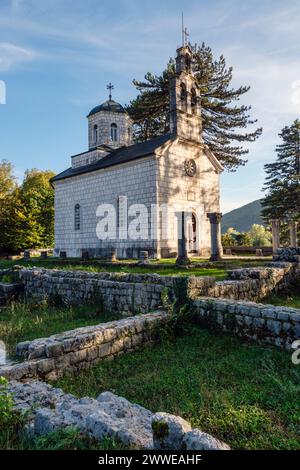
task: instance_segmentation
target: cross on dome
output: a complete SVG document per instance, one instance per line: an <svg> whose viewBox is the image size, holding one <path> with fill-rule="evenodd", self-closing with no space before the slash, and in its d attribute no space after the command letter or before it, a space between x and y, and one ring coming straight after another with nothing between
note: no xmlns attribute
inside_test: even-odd
<svg viewBox="0 0 300 470"><path fill-rule="evenodd" d="M111 82L107 85L107 89L109 90L109 99L111 102L112 98L112 90L114 90L114 86Z"/></svg>

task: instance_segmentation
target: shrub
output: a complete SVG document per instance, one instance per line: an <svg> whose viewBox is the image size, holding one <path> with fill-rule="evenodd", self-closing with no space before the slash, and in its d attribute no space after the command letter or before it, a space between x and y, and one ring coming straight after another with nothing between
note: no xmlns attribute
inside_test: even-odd
<svg viewBox="0 0 300 470"><path fill-rule="evenodd" d="M13 401L12 395L9 393L7 380L4 377L0 376L0 449L9 449L13 448L20 447L20 441L19 430L23 420L19 413L14 410Z"/></svg>

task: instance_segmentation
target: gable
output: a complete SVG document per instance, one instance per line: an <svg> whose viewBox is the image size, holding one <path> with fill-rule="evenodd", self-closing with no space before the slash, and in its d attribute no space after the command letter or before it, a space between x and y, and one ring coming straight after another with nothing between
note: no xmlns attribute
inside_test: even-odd
<svg viewBox="0 0 300 470"><path fill-rule="evenodd" d="M173 149L177 147L179 148L179 155L182 147L186 147L186 149L191 149L191 154L197 153L202 150L202 153L207 159L213 168L218 174L223 171L223 167L213 153L206 144L202 143L201 144L180 138L179 137L171 139L171 138L155 150L155 155L163 157L169 150L172 154Z"/></svg>

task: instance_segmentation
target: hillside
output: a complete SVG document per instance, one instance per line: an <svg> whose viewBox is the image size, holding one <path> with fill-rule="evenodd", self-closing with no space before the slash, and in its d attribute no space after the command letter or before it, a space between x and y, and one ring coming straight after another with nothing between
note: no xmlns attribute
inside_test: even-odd
<svg viewBox="0 0 300 470"><path fill-rule="evenodd" d="M224 215L222 219L222 233L226 232L228 228L232 227L240 232L244 232L249 230L253 224L264 224L260 214L261 210L261 200L256 200L237 209L231 211Z"/></svg>

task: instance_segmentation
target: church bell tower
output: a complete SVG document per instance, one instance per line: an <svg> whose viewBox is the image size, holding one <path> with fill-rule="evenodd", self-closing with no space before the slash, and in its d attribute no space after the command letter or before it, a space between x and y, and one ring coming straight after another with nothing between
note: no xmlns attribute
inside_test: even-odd
<svg viewBox="0 0 300 470"><path fill-rule="evenodd" d="M177 49L176 66L175 76L170 81L170 88L169 92L170 98L170 132L181 138L190 140L198 143L202 143L202 124L200 98L200 90L193 72L192 57L192 52L189 45L184 45Z"/></svg>

